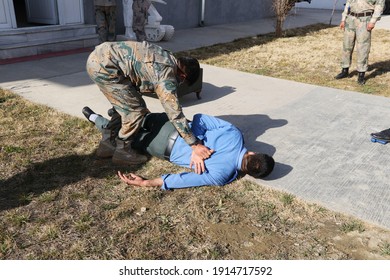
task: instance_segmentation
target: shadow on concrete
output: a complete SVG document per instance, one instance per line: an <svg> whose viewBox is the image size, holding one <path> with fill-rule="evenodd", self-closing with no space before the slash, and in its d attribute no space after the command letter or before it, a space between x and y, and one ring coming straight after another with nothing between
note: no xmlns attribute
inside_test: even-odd
<svg viewBox="0 0 390 280"><path fill-rule="evenodd" d="M245 145L247 149L255 152L264 153L272 156L276 153L276 149L271 143L267 143L259 141L258 138L265 133L269 129L281 127L287 124L287 120L283 119L273 119L269 118L269 116L261 114L257 114L253 115L229 115L217 116L220 118L229 122L233 124L241 130L244 136L245 141ZM285 176L294 168L286 164L279 162L275 162L275 166L273 172L267 177L262 180L275 180Z"/></svg>
<svg viewBox="0 0 390 280"><path fill-rule="evenodd" d="M217 100L235 92L236 88L231 86L227 86L219 87L209 83L203 82L202 89L200 95L200 99L198 99L195 92L192 92L185 95L179 97L180 103L182 107L188 107ZM141 95L158 99L157 95L153 93L144 93Z"/></svg>
<svg viewBox="0 0 390 280"><path fill-rule="evenodd" d="M90 52L76 53L78 54L50 57L42 59L23 61L11 64L4 65L0 65L0 69L2 73L0 77L0 84L3 83L17 82L34 79L41 80L46 80L71 87L83 86L92 84L91 78L90 80L85 69L86 65L86 62Z"/></svg>
<svg viewBox="0 0 390 280"><path fill-rule="evenodd" d="M37 196L45 192L61 188L68 185L74 184L89 177L102 179L114 176L118 170L123 171L123 167L119 167L112 164L111 159L103 160L97 159L94 153L87 155L71 155L50 159L43 162L35 163L30 166L24 171L13 176L5 180L0 180L0 211L10 209L29 204L32 197ZM140 166L127 166L125 172L136 172Z"/></svg>
<svg viewBox="0 0 390 280"><path fill-rule="evenodd" d="M219 87L209 83L205 82L203 82L201 94L200 95L201 99L197 99L196 94L197 93L191 93L180 97L180 102L183 107L188 106L196 105L200 103L205 103L209 102L214 101L235 92L236 88L231 86L227 86Z"/></svg>
<svg viewBox="0 0 390 280"><path fill-rule="evenodd" d="M292 166L278 162L275 162L275 165L273 170L271 174L265 178L261 178L263 179L261 180L268 181L276 180L285 176L291 172L293 168Z"/></svg>

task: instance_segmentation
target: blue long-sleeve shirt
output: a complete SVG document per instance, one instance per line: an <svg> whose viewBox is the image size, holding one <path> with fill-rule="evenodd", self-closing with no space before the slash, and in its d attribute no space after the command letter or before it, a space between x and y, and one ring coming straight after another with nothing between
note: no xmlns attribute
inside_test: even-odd
<svg viewBox="0 0 390 280"><path fill-rule="evenodd" d="M240 130L231 124L223 120L204 114L196 114L191 124L191 129L196 137L204 141L204 145L216 151L205 162L207 171L201 174L197 174L194 172L185 172L178 174L166 174L162 175L163 183L162 189L165 190L210 185L222 186L231 182L236 178L241 167L243 157L247 150L244 146L243 136ZM170 162L185 167L189 167L191 158L192 150L190 146L180 137L178 137L171 152L170 158Z"/></svg>

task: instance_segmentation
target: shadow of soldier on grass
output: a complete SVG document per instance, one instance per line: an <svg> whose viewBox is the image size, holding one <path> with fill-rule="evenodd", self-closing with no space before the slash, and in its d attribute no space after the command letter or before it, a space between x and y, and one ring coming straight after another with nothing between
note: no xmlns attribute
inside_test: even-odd
<svg viewBox="0 0 390 280"><path fill-rule="evenodd" d="M115 175L117 171L124 168L113 165L111 159L99 159L95 157L95 153L87 155L70 155L51 159L41 162L31 164L26 170L0 182L0 211L10 209L29 204L34 196L38 196L43 193L82 181L89 177L102 179L106 178L110 178ZM126 172L136 172L140 166L126 166Z"/></svg>
<svg viewBox="0 0 390 280"><path fill-rule="evenodd" d="M369 67L368 71L369 71L368 75L366 75L367 80L370 79L372 79L378 76L384 75L390 72L390 60L386 60L386 61L377 62L373 64L369 65ZM357 71L355 74L357 75Z"/></svg>

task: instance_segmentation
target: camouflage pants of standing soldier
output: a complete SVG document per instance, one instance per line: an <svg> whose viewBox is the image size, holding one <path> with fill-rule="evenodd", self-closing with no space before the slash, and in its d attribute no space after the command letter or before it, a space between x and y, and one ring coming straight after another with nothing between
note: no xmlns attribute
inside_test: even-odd
<svg viewBox="0 0 390 280"><path fill-rule="evenodd" d="M135 87L130 82L129 78L125 77L121 71L117 69L110 58L110 49L103 44L96 47L96 48L90 55L87 61L87 71L90 77L98 86L101 91L119 114L122 120L121 129L119 130L118 137L123 140L132 140L132 139L138 131L141 126L144 116L150 112L146 107L145 101Z"/></svg>
<svg viewBox="0 0 390 280"><path fill-rule="evenodd" d="M358 18L351 16L347 16L345 24L344 36L342 57L341 68L349 68L351 64L353 50L356 46L357 60L357 72L366 72L368 68L368 60L371 44L371 32L367 30L367 26L370 20L371 16Z"/></svg>
<svg viewBox="0 0 390 280"><path fill-rule="evenodd" d="M133 21L132 26L133 30L136 35L137 39L137 41L142 41L146 40L145 26L147 22L148 12L148 10L151 4L150 0L134 0L132 8L133 8Z"/></svg>
<svg viewBox="0 0 390 280"><path fill-rule="evenodd" d="M97 28L98 34L101 42L111 41L115 41L116 39L116 33L115 29L116 21L116 6L95 6L95 12Z"/></svg>

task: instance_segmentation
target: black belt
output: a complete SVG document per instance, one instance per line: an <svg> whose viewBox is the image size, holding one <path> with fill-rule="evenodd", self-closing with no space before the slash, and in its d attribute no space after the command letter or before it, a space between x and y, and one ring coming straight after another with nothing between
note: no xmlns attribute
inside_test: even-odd
<svg viewBox="0 0 390 280"><path fill-rule="evenodd" d="M348 14L355 17L359 17L357 18L362 17L371 16L373 13L373 11L369 11L370 12L355 13L351 12Z"/></svg>
<svg viewBox="0 0 390 280"><path fill-rule="evenodd" d="M175 131L172 131L168 138L168 140L166 148L164 153L164 157L167 161L168 160L170 159L170 155L174 144L176 140L179 135L180 134L176 131L178 130L173 130Z"/></svg>

